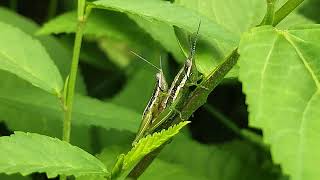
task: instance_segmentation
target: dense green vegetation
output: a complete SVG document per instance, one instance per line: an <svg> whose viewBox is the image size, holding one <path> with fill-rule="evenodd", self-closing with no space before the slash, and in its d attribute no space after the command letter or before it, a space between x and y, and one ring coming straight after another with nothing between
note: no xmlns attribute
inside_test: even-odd
<svg viewBox="0 0 320 180"><path fill-rule="evenodd" d="M162 179L271 180L319 180L320 174L317 166L320 161L320 34L319 16L320 4L318 0L176 0L67 0L35 0L31 2L19 0L7 0L0 3L0 179L61 179L93 180L114 179ZM133 142L141 122L142 137ZM150 61L156 68L141 60L135 53ZM164 77L168 85L163 81L156 81Z"/></svg>

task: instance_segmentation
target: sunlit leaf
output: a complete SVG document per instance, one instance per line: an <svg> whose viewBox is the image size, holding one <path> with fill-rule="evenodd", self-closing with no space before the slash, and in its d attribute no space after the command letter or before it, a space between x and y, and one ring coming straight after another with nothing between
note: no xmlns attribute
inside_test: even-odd
<svg viewBox="0 0 320 180"><path fill-rule="evenodd" d="M1 156L0 161L0 172L9 174L16 173L20 173L23 175L27 175L34 172L45 172L49 178L59 175L72 175L77 176L89 174L98 175L106 175L108 172L105 166L97 159L91 155L79 148L57 139L37 134L19 132L15 132L15 134L10 136L5 136L0 138L0 152Z"/></svg>
<svg viewBox="0 0 320 180"><path fill-rule="evenodd" d="M270 27L262 27L254 29L245 34L241 41L240 48L240 79L243 84L243 89L247 96L247 104L249 105L250 119L250 125L263 129L265 143L271 144L271 150L274 161L281 164L285 173L290 175L292 180L298 180L302 179L315 180L319 178L320 174L317 165L320 160L320 143L319 139L320 125L319 117L320 99L320 25L305 25L295 27L288 30L281 30Z"/></svg>
<svg viewBox="0 0 320 180"><path fill-rule="evenodd" d="M5 23L0 22L0 68L15 74L21 78L26 80L38 87L49 92L54 94L59 95L63 85L62 79L59 72L57 68L44 48L38 40L34 39L30 36L17 28L12 26Z"/></svg>
<svg viewBox="0 0 320 180"><path fill-rule="evenodd" d="M149 135L144 138L143 138L137 142L131 150L125 155L123 165L123 169L126 170L131 169L133 165L134 165L142 158L146 155L153 151L157 148L159 147L170 139L177 134L180 130L181 129L189 123L191 123L188 121L184 121L186 122L182 122L177 125L171 126L169 129L165 130L160 131L162 132L157 132L151 135Z"/></svg>
<svg viewBox="0 0 320 180"><path fill-rule="evenodd" d="M163 1L135 0L124 0L120 1L114 0L99 0L92 3L98 8L104 8L126 13L131 14L138 15L150 20L154 19L159 21L164 22L170 25L174 25L187 30L193 34L201 19L202 24L201 33L205 39L214 44L218 41L223 41L228 44L232 46L238 41L237 37L218 24L199 14L193 11L191 11L180 6L177 6L169 2Z"/></svg>

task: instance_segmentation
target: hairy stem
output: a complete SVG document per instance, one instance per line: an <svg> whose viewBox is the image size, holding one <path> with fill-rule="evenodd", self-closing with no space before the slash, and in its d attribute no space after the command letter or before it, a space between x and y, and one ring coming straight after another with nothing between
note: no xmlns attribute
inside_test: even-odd
<svg viewBox="0 0 320 180"><path fill-rule="evenodd" d="M58 0L50 0L49 3L48 9L47 20L49 20L53 18L56 14L58 4Z"/></svg>
<svg viewBox="0 0 320 180"><path fill-rule="evenodd" d="M75 87L77 75L78 67L80 52L83 36L85 24L87 18L86 18L88 15L89 17L90 9L86 17L83 16L83 14L79 14L78 17L78 22L77 29L76 31L74 44L72 61L70 71L67 87L65 90L67 95L65 101L64 119L63 124L63 140L70 143L71 125L72 113ZM85 3L85 0L79 0L78 3L78 8L83 8L82 12L84 12L84 8L86 8L82 5ZM66 180L66 176L62 176L61 175L60 180Z"/></svg>
<svg viewBox="0 0 320 180"><path fill-rule="evenodd" d="M273 26L276 26L278 24L286 17L295 9L305 0L288 0L280 9L276 11L273 23Z"/></svg>

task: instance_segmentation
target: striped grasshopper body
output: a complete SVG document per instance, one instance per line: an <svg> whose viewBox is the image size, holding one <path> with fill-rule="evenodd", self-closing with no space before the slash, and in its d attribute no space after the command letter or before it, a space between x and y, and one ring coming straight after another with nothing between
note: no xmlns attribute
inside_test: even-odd
<svg viewBox="0 0 320 180"><path fill-rule="evenodd" d="M161 109L164 109L161 107L162 103L160 103L164 100L167 95L168 86L165 80L164 73L161 71L156 74L156 77L157 81L152 95L143 113L142 120L138 131L135 139L133 143L134 144L138 141L144 136L153 120L160 112Z"/></svg>
<svg viewBox="0 0 320 180"><path fill-rule="evenodd" d="M160 112L163 108L161 107L162 103L161 103L165 98L167 94L168 89L168 85L166 81L162 70L161 57L160 58L160 68L159 68L151 63L147 60L139 55L133 52L132 53L155 68L159 71L156 75L156 84L151 97L145 109L144 110L142 117L142 122L141 120L140 126L135 139L133 142L133 144L137 143L140 139L144 137L152 121Z"/></svg>
<svg viewBox="0 0 320 180"><path fill-rule="evenodd" d="M197 38L199 32L200 24L199 24L195 40L193 43L189 56L183 66L178 73L174 79L168 91L168 95L162 102L161 108L161 112L156 118L150 126L148 132L150 134L159 129L167 128L172 122L170 121L178 112L180 116L181 115L179 111L181 110L184 104L190 93L190 85L196 84L199 78L198 71L195 64L195 53Z"/></svg>

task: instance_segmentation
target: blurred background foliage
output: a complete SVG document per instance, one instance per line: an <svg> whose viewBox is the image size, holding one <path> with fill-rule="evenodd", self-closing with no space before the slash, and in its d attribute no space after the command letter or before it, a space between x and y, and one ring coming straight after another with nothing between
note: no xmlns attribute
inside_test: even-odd
<svg viewBox="0 0 320 180"><path fill-rule="evenodd" d="M128 15L113 11L108 11L95 10L89 19L84 42L81 50L80 69L77 85L77 92L87 98L88 103L79 104L80 109L86 110L93 107L98 103L108 102L129 109L133 116L140 116L150 97L154 84L156 70L146 64L130 53L130 51L136 52L158 66L160 55L164 60L164 69L167 81L171 82L175 74L185 59L180 49L171 27L160 22L147 20L135 15ZM243 138L239 134L224 123L223 119L228 119L240 128L260 136L262 131L248 127L248 115L244 97L240 84L237 79L237 68L234 68L209 97L207 103L213 108L213 112L203 107L195 112L188 129L178 137L166 148L143 176L144 179L217 179L221 180L246 179L285 179L279 167L273 164L268 151ZM25 82L8 73L0 71L1 86L0 91L0 136L8 135L16 130L40 133L56 137L61 136L62 122L51 120L60 118L58 107L45 108L41 102L55 101L47 98L44 93ZM54 0L1 0L0 5L0 20L19 27L33 36L45 22L57 15L70 16L69 20L76 19L75 9L76 0L58 1L55 7ZM95 154L110 167L118 154L128 150L134 137L134 133L125 128L121 130L117 129L107 129L96 126L89 126L85 123L73 125L71 143L80 147L91 153ZM69 33L65 33L53 36L38 37L58 66L63 77L67 75L69 68L73 43L72 27L64 27L70 29ZM225 21L228 29L235 34L239 35L259 22L264 14L264 6L252 10L255 17L248 23L243 23L247 17L222 15L220 21ZM215 47L210 46L205 42L201 40L197 53L197 58L206 62L200 64L198 68L204 74L210 71L224 55ZM307 0L300 8L296 14L302 22L314 21L319 23L320 0ZM203 5L196 0L176 0L175 3L197 11L211 19L217 20L211 9ZM28 177L0 175L0 179L47 179L43 174L34 174ZM37 105L27 106L21 102L17 105L20 99L30 98L31 102L33 97L26 97L25 94L36 96L40 99ZM230 8L236 14L241 14L238 9L230 4L224 8ZM88 118L96 118L97 115L87 114ZM221 9L217 13L223 14L225 10ZM94 103L92 98L101 100ZM139 120L133 122L138 126ZM114 119L121 124L120 119ZM221 0L221 4L227 3Z"/></svg>

